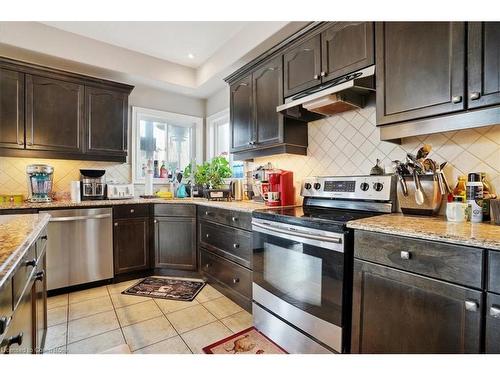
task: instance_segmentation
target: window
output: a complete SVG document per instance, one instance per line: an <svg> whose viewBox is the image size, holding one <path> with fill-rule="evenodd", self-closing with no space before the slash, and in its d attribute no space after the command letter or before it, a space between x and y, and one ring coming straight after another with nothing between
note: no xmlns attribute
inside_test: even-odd
<svg viewBox="0 0 500 375"><path fill-rule="evenodd" d="M207 155L208 159L221 155L225 155L229 158L230 143L229 110L224 110L207 118Z"/></svg>
<svg viewBox="0 0 500 375"><path fill-rule="evenodd" d="M145 166L149 160L153 160L156 167L154 182L159 183L166 182L166 178L161 178L159 171L163 165L168 171L182 170L193 160L200 163L202 152L202 135L203 119L196 117L137 107L133 107L132 112L133 123L132 130L133 147L132 156L132 175L134 183L144 183Z"/></svg>

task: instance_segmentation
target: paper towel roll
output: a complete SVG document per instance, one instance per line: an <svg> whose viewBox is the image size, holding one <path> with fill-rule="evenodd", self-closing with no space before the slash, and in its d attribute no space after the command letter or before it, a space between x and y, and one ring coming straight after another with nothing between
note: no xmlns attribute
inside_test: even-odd
<svg viewBox="0 0 500 375"><path fill-rule="evenodd" d="M71 201L75 203L80 203L81 201L80 185L80 181L71 181L70 186Z"/></svg>
<svg viewBox="0 0 500 375"><path fill-rule="evenodd" d="M151 164L149 160L145 175L145 186L144 195L148 196L152 196L153 194L153 173L152 162Z"/></svg>

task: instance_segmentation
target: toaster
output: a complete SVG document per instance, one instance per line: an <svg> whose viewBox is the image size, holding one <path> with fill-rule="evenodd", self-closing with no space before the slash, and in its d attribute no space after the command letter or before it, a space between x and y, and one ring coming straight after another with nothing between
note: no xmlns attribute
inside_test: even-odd
<svg viewBox="0 0 500 375"><path fill-rule="evenodd" d="M111 200L116 199L130 199L134 198L134 185L132 184L108 184L107 187L107 198Z"/></svg>

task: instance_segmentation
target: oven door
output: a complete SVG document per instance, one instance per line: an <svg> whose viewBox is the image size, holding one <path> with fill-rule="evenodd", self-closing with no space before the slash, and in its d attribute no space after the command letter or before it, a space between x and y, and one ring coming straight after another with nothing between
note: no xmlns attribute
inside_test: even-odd
<svg viewBox="0 0 500 375"><path fill-rule="evenodd" d="M316 338L323 337L329 342L319 339L338 351L341 338L344 271L344 235L340 233L330 232L263 220L254 218L252 222L253 238L253 299L259 304Z"/></svg>

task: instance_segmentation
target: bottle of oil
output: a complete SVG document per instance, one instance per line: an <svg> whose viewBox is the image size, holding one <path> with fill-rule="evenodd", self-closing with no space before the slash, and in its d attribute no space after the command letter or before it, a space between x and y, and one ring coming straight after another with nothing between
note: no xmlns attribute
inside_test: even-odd
<svg viewBox="0 0 500 375"><path fill-rule="evenodd" d="M458 196L463 197L463 201L466 201L466 188L467 176L460 175L462 176L458 176L458 181L454 189L453 190L453 197Z"/></svg>

